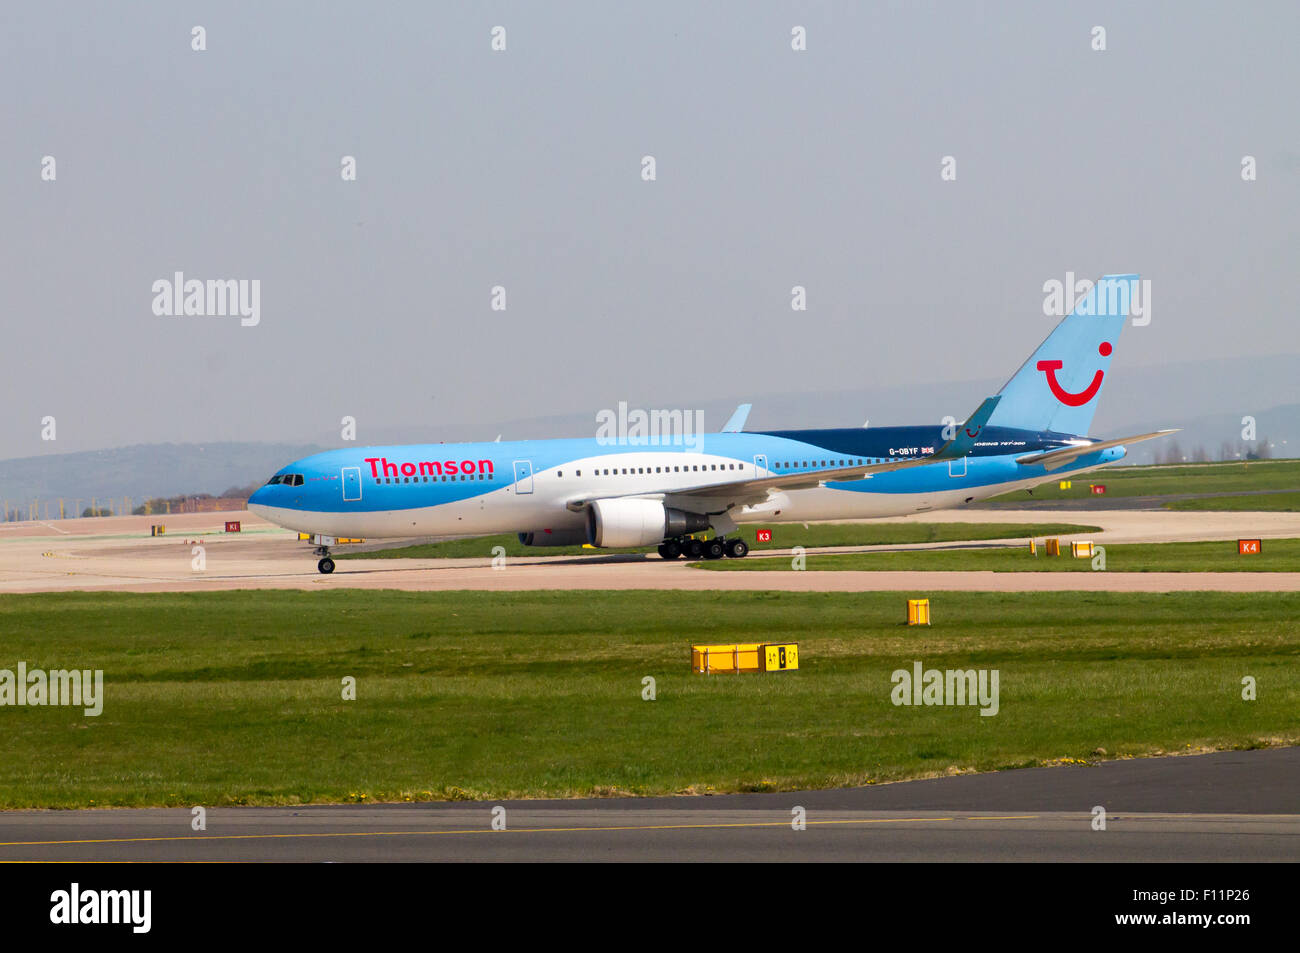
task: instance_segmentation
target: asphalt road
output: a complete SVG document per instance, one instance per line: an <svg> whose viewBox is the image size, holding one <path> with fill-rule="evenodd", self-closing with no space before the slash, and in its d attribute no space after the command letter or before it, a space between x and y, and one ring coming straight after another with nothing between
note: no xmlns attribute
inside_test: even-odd
<svg viewBox="0 0 1300 953"><path fill-rule="evenodd" d="M191 830L191 809L23 811L0 814L0 861L631 861L1292 861L1300 860L1300 747L1019 770L839 790L642 799L353 805L286 808L215 808L207 811L207 831ZM1106 830L1094 830L1094 807L1106 809ZM804 808L806 829L793 830L794 808ZM494 808L504 808L505 830L493 830Z"/></svg>

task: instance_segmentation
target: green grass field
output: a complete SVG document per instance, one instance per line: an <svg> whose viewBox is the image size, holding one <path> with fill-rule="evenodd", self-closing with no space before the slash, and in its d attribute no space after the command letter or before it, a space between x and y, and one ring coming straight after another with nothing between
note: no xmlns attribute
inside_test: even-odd
<svg viewBox="0 0 1300 953"><path fill-rule="evenodd" d="M1214 497L1168 501L1163 504L1164 509L1182 511L1224 511L1291 512L1300 511L1300 492L1281 492L1261 494Z"/></svg>
<svg viewBox="0 0 1300 953"><path fill-rule="evenodd" d="M83 593L6 596L0 603L5 645L0 667L103 668L106 699L98 719L69 708L0 708L0 807L204 805L764 790L847 785L970 770L989 770L1092 757L1098 747L1112 757L1213 747L1246 747L1299 741L1300 594L941 594L933 596L933 628L901 626L906 593L537 592L533 593L281 592L267 591L148 595ZM1000 712L984 718L972 707L894 707L890 673L916 661L935 668L991 668L1000 672ZM757 639L799 641L801 670L770 675L704 676L689 672L689 643ZM1244 676L1258 680L1258 701L1240 699ZM356 677L356 701L341 700L343 676ZM657 679L657 700L641 699L646 676Z"/></svg>
<svg viewBox="0 0 1300 953"><path fill-rule="evenodd" d="M820 524L774 524L772 542L756 543L754 527L743 527L742 534L754 550L789 548L796 545L812 547L963 541L1099 532L1099 527L1059 523L1027 524L1003 523L973 524L951 523L824 523ZM508 534L402 547L370 552L339 552L335 558L445 558L490 557L495 546L504 547L506 556L591 555L618 553L652 553L656 547L633 549L596 549L579 547L527 547L520 543L515 534Z"/></svg>
<svg viewBox="0 0 1300 953"><path fill-rule="evenodd" d="M1241 492L1255 490L1300 490L1300 459L1282 459L1241 462L1131 467L1112 467L1070 479L1073 486L1068 490L1060 490L1059 480L1042 484L1033 491L1033 499L1061 499L1092 498L1089 484L1105 484L1107 497ZM995 497L996 502L1021 502L1031 497L1022 490Z"/></svg>
<svg viewBox="0 0 1300 953"><path fill-rule="evenodd" d="M1259 555L1238 555L1236 540L1139 544L1105 544L1093 541L1105 550L1105 570L1113 572L1300 572L1300 539L1266 539ZM958 550L926 550L895 552L806 554L805 570L928 571L1062 572L1092 572L1092 559L1071 557L1064 543L1061 557L1047 557L1041 545L1037 557L1024 548L978 548ZM790 571L791 559L775 557L758 559L723 560L694 563L696 567L722 571Z"/></svg>

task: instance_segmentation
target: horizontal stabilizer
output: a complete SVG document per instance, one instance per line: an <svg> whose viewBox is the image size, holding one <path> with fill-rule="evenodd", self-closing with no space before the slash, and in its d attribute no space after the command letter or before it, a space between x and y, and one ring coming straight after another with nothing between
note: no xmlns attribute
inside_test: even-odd
<svg viewBox="0 0 1300 953"><path fill-rule="evenodd" d="M1082 456L1093 452L1152 439L1178 432L1176 428L1105 441L1092 442L1024 456L1017 458L1016 463L1026 465L1041 464L1049 472L1058 468Z"/></svg>

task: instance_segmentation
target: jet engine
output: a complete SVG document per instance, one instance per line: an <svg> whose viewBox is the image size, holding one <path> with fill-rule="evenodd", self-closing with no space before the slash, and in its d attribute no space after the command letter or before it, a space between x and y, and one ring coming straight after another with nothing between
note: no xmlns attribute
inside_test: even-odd
<svg viewBox="0 0 1300 953"><path fill-rule="evenodd" d="M665 507L662 501L630 498L595 500L587 509L587 541L598 547L617 548L657 545L665 540L707 530L710 524L708 516Z"/></svg>

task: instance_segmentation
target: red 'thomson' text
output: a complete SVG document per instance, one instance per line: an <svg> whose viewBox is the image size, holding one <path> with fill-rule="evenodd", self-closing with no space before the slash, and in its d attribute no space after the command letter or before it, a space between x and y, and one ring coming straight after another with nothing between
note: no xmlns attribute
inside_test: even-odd
<svg viewBox="0 0 1300 953"><path fill-rule="evenodd" d="M494 470L492 461L487 459L454 461L428 461L395 463L388 461L386 457L365 458L365 462L371 465L373 478L384 476L393 477L400 476L473 474L478 473L492 475Z"/></svg>

